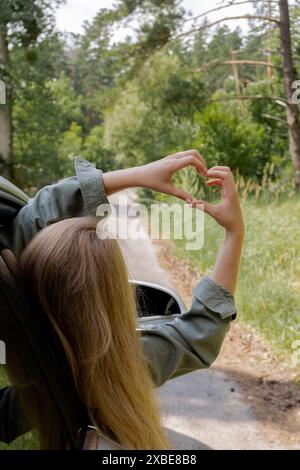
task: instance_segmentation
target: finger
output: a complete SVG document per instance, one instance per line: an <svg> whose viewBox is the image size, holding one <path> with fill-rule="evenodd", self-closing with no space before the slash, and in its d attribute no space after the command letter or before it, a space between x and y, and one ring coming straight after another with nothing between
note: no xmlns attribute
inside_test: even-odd
<svg viewBox="0 0 300 470"><path fill-rule="evenodd" d="M224 184L223 180L217 179L213 179L206 182L207 186L212 187L216 186L220 188L222 192L222 197L223 199L225 195L224 188Z"/></svg>
<svg viewBox="0 0 300 470"><path fill-rule="evenodd" d="M200 160L206 168L206 162L204 158L196 149L191 149L193 150L189 150L185 152L187 154L185 155L190 155L194 156Z"/></svg>
<svg viewBox="0 0 300 470"><path fill-rule="evenodd" d="M197 150L193 149L189 150L177 153L175 156L178 159L183 158L190 155L195 157L199 159L203 164L205 168L206 169L207 169L206 164L206 162L204 158Z"/></svg>
<svg viewBox="0 0 300 470"><path fill-rule="evenodd" d="M172 195L189 203L190 203L193 201L193 197L187 192L183 190L170 185L170 186L166 188L166 193Z"/></svg>
<svg viewBox="0 0 300 470"><path fill-rule="evenodd" d="M209 169L207 172L207 177L210 178L215 178L223 180L227 179L229 175L227 172L219 170Z"/></svg>
<svg viewBox="0 0 300 470"><path fill-rule="evenodd" d="M186 154L191 155L195 157L201 161L199 162L202 162L204 166L205 170L206 171L207 171L207 167L206 162L204 158L197 150L194 149L186 152L188 153Z"/></svg>
<svg viewBox="0 0 300 470"><path fill-rule="evenodd" d="M206 169L202 162L200 160L193 156L189 155L177 160L176 169L179 170L189 166L193 166L202 174L206 176Z"/></svg>
<svg viewBox="0 0 300 470"><path fill-rule="evenodd" d="M222 186L221 184L223 198L229 198L236 192L236 188L235 183L233 177L231 173L227 173L223 171L210 169L209 171L208 169L207 175L210 181L217 180L215 179L223 181L222 182Z"/></svg>
<svg viewBox="0 0 300 470"><path fill-rule="evenodd" d="M213 179L208 181L205 183L209 186L221 186L222 188L223 184L223 181L219 179Z"/></svg>
<svg viewBox="0 0 300 470"><path fill-rule="evenodd" d="M232 173L230 167L226 166L215 166L209 169L212 170L219 170L223 171L227 173Z"/></svg>
<svg viewBox="0 0 300 470"><path fill-rule="evenodd" d="M214 216L216 209L217 206L214 205L202 200L194 200L190 205L191 208L195 208L199 209L203 211L209 215L214 218Z"/></svg>

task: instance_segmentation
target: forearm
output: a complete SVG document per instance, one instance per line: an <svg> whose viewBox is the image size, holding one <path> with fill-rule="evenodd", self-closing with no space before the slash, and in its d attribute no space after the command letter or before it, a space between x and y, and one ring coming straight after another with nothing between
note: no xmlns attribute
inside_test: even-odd
<svg viewBox="0 0 300 470"><path fill-rule="evenodd" d="M134 168L118 170L113 171L103 174L103 182L106 194L108 196L125 189L133 187L137 187L141 185L141 167L134 167Z"/></svg>
<svg viewBox="0 0 300 470"><path fill-rule="evenodd" d="M239 229L232 231L226 231L224 243L219 252L213 271L211 278L217 284L228 290L232 294L234 294L237 282L244 235L244 228L240 227Z"/></svg>

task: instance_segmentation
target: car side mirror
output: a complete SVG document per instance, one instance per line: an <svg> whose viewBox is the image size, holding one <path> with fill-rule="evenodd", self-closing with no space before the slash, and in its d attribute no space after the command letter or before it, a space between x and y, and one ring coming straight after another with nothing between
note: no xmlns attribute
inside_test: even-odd
<svg viewBox="0 0 300 470"><path fill-rule="evenodd" d="M185 303L180 296L174 289L150 282L134 280L131 280L130 283L135 286L138 311L139 321L141 328L148 328L170 318L174 315L183 313L186 309Z"/></svg>

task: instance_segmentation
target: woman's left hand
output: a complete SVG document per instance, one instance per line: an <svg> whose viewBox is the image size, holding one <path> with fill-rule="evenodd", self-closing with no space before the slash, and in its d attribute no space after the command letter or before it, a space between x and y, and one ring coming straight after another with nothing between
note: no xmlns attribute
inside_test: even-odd
<svg viewBox="0 0 300 470"><path fill-rule="evenodd" d="M103 179L107 195L131 187L141 187L150 189L159 192L175 196L189 203L193 201L193 196L183 189L174 186L172 180L175 173L180 170L187 167L194 167L198 173L206 177L207 170L205 160L197 150L187 150L189 151L180 152L142 166L109 172L103 175Z"/></svg>

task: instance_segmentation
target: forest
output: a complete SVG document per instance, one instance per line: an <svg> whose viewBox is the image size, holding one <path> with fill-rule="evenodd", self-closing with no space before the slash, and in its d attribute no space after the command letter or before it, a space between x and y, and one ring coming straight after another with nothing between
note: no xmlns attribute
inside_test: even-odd
<svg viewBox="0 0 300 470"><path fill-rule="evenodd" d="M183 149L195 148L205 156L208 166L219 164L230 166L236 177L246 217L247 237L238 297L242 318L261 331L277 350L290 352L300 333L299 313L300 291L299 245L300 133L299 115L300 43L300 1L232 1L227 3L236 7L234 30L227 25L226 2L220 2L217 10L224 10L224 21L209 21L206 14L193 17L178 0L118 0L111 9L100 8L93 20L84 22L83 34L64 34L56 27L55 10L62 2L58 0L0 0L0 78L6 85L6 107L0 105L0 172L30 194L44 185L73 174L73 158L78 154L94 163L104 171L144 164ZM198 255L185 253L180 243L175 241L175 255L187 258L192 265L200 264L203 272L210 270L219 235L207 222L207 247ZM214 199L217 195L206 188L188 169L177 177L196 196ZM252 14L240 16L239 7L248 3ZM126 27L131 32L122 39L116 37L116 31Z"/></svg>

